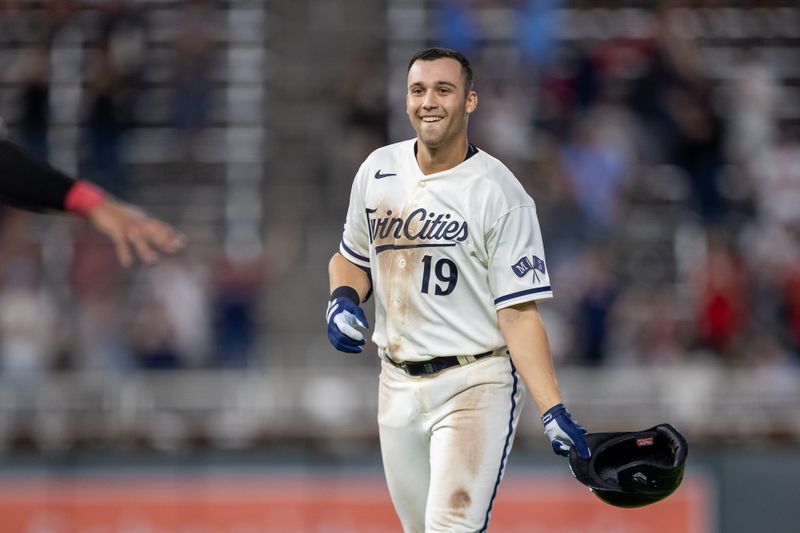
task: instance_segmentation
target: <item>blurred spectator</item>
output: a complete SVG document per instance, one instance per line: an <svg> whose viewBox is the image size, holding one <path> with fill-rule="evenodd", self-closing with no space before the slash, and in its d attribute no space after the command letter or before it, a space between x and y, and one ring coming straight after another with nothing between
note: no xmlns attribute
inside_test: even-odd
<svg viewBox="0 0 800 533"><path fill-rule="evenodd" d="M146 339L137 346L148 348L143 353L147 354L154 350L150 356L162 362L167 359L165 354L174 352L175 364L182 368L196 368L208 363L208 353L210 346L210 317L206 276L201 268L193 267L178 259L164 261L155 267L142 272L139 286L143 299L139 307L136 332L145 331L151 326L157 339L150 341Z"/></svg>
<svg viewBox="0 0 800 533"><path fill-rule="evenodd" d="M135 89L129 85L130 80L119 70L109 47L110 41L103 40L100 47L94 53L87 78L87 105L85 125L85 135L88 152L87 170L84 175L115 195L124 196L127 190L127 178L123 158L125 134L132 121L133 100L135 99Z"/></svg>
<svg viewBox="0 0 800 533"><path fill-rule="evenodd" d="M47 26L52 36L67 24L79 6L77 0L46 0L43 2L47 21Z"/></svg>
<svg viewBox="0 0 800 533"><path fill-rule="evenodd" d="M25 52L20 68L21 72L20 103L21 114L19 123L21 144L33 155L42 160L47 160L49 156L48 141L48 133L50 117L49 101L50 93L50 50L46 43L42 42L35 45Z"/></svg>
<svg viewBox="0 0 800 533"><path fill-rule="evenodd" d="M475 112L482 118L471 125L470 135L472 142L498 158L509 161L530 161L534 155L534 142L532 128L533 117L530 113L531 106L530 96L516 81L497 81L481 88L479 92L480 104Z"/></svg>
<svg viewBox="0 0 800 533"><path fill-rule="evenodd" d="M729 124L727 129L726 152L729 161L742 166L751 174L757 169L752 165L765 155L776 140L776 114L779 92L773 73L767 64L753 50L744 51L742 58L732 71L733 76L728 85L729 96L726 114Z"/></svg>
<svg viewBox="0 0 800 533"><path fill-rule="evenodd" d="M24 29L24 24L21 23L20 6L18 5L20 0L0 0L0 42L4 46L8 43L12 43L18 40Z"/></svg>
<svg viewBox="0 0 800 533"><path fill-rule="evenodd" d="M135 120L134 111L138 99L144 63L144 21L139 10L128 0L113 0L101 6L99 28L87 75L87 105L85 123L85 134L88 151L87 176L114 194L124 196L128 189L126 166L124 165L126 133Z"/></svg>
<svg viewBox="0 0 800 533"><path fill-rule="evenodd" d="M354 55L347 63L336 81L337 96L339 100L338 108L344 110L341 150L347 160L342 163L342 172L346 175L352 173L357 168L364 153L368 153L389 142L388 135L389 109L386 102L385 69L384 61L380 54L373 50L369 50ZM370 76L364 77L363 72L370 72Z"/></svg>
<svg viewBox="0 0 800 533"><path fill-rule="evenodd" d="M178 348L175 329L167 310L164 301L158 298L153 294L149 294L133 321L130 340L134 361L137 367L146 370L173 370L186 367L185 362Z"/></svg>
<svg viewBox="0 0 800 533"><path fill-rule="evenodd" d="M573 58L559 57L552 64L550 69L537 74L537 80L533 86L539 88L533 92L532 99L533 115L532 120L542 131L562 142L569 134L569 126L574 117L575 106L574 87L574 67Z"/></svg>
<svg viewBox="0 0 800 533"><path fill-rule="evenodd" d="M695 79L699 74L699 69L695 64L697 60L686 48L691 48L692 43L675 35L670 29L668 23L668 11L654 13L650 22L644 60L640 71L633 81L630 93L630 104L646 125L654 134L657 143L667 140L674 129L666 104L669 91L686 79Z"/></svg>
<svg viewBox="0 0 800 533"><path fill-rule="evenodd" d="M564 0L522 0L517 12L518 27L516 37L518 47L525 62L529 65L530 73L538 77L537 72L547 71L556 55L556 46L559 33L557 10L564 7Z"/></svg>
<svg viewBox="0 0 800 533"><path fill-rule="evenodd" d="M196 138L208 125L209 117L214 47L217 33L216 14L213 3L208 0L191 0L181 5L180 25L177 29L174 45L175 53L172 88L173 94L173 122L186 152L190 154Z"/></svg>
<svg viewBox="0 0 800 533"><path fill-rule="evenodd" d="M584 112L594 104L601 93L605 75L601 68L599 53L603 48L592 48L591 44L587 43L581 47L573 65L572 96L575 114Z"/></svg>
<svg viewBox="0 0 800 533"><path fill-rule="evenodd" d="M800 229L800 160L800 130L792 130L787 127L782 130L776 143L765 148L752 166L753 172L752 178L758 218L768 224L776 223L788 225Z"/></svg>
<svg viewBox="0 0 800 533"><path fill-rule="evenodd" d="M781 342L790 347L796 345L791 332L798 307L792 279L796 274L796 265L800 264L800 240L797 233L787 225L757 221L742 233L740 248L748 251L744 257L753 276L750 284L754 295L751 310L753 317L752 327L756 330L768 329L779 333Z"/></svg>
<svg viewBox="0 0 800 533"><path fill-rule="evenodd" d="M141 80L145 63L146 52L145 47L146 29L145 18L141 7L131 0L110 0L102 5L102 18L100 22L99 37L99 47L108 50L111 60L119 77L123 79L125 86L131 90L136 90Z"/></svg>
<svg viewBox="0 0 800 533"><path fill-rule="evenodd" d="M783 313L783 321L786 339L786 343L792 350L796 356L800 356L800 267L796 262L791 270L790 270L782 284L782 291L783 297L779 300L781 304Z"/></svg>
<svg viewBox="0 0 800 533"><path fill-rule="evenodd" d="M441 46L459 51L469 57L472 56L478 41L478 33L472 7L473 0L443 0L438 6L437 20L438 34Z"/></svg>
<svg viewBox="0 0 800 533"><path fill-rule="evenodd" d="M718 221L725 215L727 206L720 190L720 174L724 162L723 145L723 124L716 112L706 68L696 42L678 31L670 9L665 5L653 18L651 47L642 72L635 80L631 88L631 102L653 140L647 144L652 161L674 164L685 170L693 196L693 206L706 221Z"/></svg>
<svg viewBox="0 0 800 533"><path fill-rule="evenodd" d="M694 206L706 221L713 222L721 220L727 211L727 203L720 186L721 172L724 163L723 152L723 135L722 122L714 111L710 93L708 87L698 88L673 88L669 95L667 105L676 127L673 138L673 162L686 171L693 194Z"/></svg>
<svg viewBox="0 0 800 533"><path fill-rule="evenodd" d="M537 211L540 217L543 233L548 244L547 256L552 276L559 278L574 267L578 262L577 258L588 240L587 231L589 224L586 213L578 203L577 196L570 181L563 176L564 170L559 154L552 153L559 147L553 146L540 151L543 156L537 174L547 177L548 182L529 192L537 200ZM564 283L568 289L573 286L571 282ZM563 292L560 291L558 301L563 297Z"/></svg>
<svg viewBox="0 0 800 533"><path fill-rule="evenodd" d="M659 365L684 362L691 342L686 335L692 332L687 331L686 323L693 322L693 317L682 317L681 297L677 296L672 288L655 289L647 288L641 295L637 306L627 318L635 325L636 332L633 346L639 363Z"/></svg>
<svg viewBox="0 0 800 533"><path fill-rule="evenodd" d="M98 371L113 374L123 374L129 372L133 366L130 350L125 333L128 326L126 318L129 311L123 297L122 286L113 288L110 292L97 293L84 299L70 302L71 311L67 324L71 331L70 342L64 346L59 356L59 366L63 369L82 371Z"/></svg>
<svg viewBox="0 0 800 533"><path fill-rule="evenodd" d="M40 250L30 230L28 214L14 210L7 210L4 217L2 270L0 280L0 372L18 379L38 377L50 368L55 342L56 309L52 298L42 283Z"/></svg>
<svg viewBox="0 0 800 533"><path fill-rule="evenodd" d="M125 278L117 260L113 246L104 238L86 226L76 228L71 270L71 298L69 305L74 306L74 311L67 317L72 334L70 355L72 360L62 364L81 370L98 370L110 372L123 372L130 369L132 365L126 343L124 318L129 310L123 291Z"/></svg>
<svg viewBox="0 0 800 533"><path fill-rule="evenodd" d="M599 108L576 123L571 137L562 149L561 157L565 177L575 195L577 203L584 213L587 225L586 233L593 241L604 241L610 239L614 234L621 218L624 194L632 179L632 156L628 141L630 129L625 123L625 112L617 105L609 102L605 107Z"/></svg>
<svg viewBox="0 0 800 533"><path fill-rule="evenodd" d="M800 299L797 288L799 276L797 266L800 262L800 212L797 208L800 197L800 143L791 130L785 129L781 133L777 144L768 148L752 165L752 188L755 195L756 219L743 233L741 246L748 251L747 258L751 271L755 273L753 285L759 292L756 307L761 326L781 324L782 340L796 352L800 354Z"/></svg>
<svg viewBox="0 0 800 533"><path fill-rule="evenodd" d="M215 367L228 368L247 368L253 364L255 355L254 350L257 334L257 323L256 316L258 311L260 280L260 262L250 262L246 264L236 263L226 259L221 259L214 269L212 313L215 351L212 361Z"/></svg>
<svg viewBox="0 0 800 533"><path fill-rule="evenodd" d="M694 293L697 297L696 308L698 323L698 339L700 347L710 349L728 363L741 363L741 340L749 319L748 278L743 261L737 249L720 233L711 232L708 237L704 258L693 275Z"/></svg>
<svg viewBox="0 0 800 533"><path fill-rule="evenodd" d="M613 275L612 257L608 250L598 247L591 247L586 250L581 260L583 286L581 290L582 294L577 303L576 318L577 356L580 363L595 366L605 363L607 356L611 315L619 293Z"/></svg>

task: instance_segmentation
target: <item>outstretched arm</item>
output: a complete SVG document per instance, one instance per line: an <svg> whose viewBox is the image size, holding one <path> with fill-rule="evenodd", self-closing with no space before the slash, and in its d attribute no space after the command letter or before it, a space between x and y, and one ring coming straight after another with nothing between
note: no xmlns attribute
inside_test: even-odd
<svg viewBox="0 0 800 533"><path fill-rule="evenodd" d="M97 229L108 236L112 240L120 263L126 267L132 265L135 254L144 264L152 264L158 260L159 252L173 254L184 248L186 239L182 234L169 225L158 219L149 216L134 206L107 196L85 215Z"/></svg>
<svg viewBox="0 0 800 533"><path fill-rule="evenodd" d="M28 154L19 146L7 140L0 139L0 198L10 204L25 209L37 211L48 210L64 210L64 202L71 187L75 184L75 180L47 164L36 159Z"/></svg>
<svg viewBox="0 0 800 533"><path fill-rule="evenodd" d="M0 197L8 203L25 209L37 211L47 210L66 211L86 218L100 231L107 235L114 243L119 261L125 266L131 265L135 254L143 263L152 264L158 257L158 252L175 253L185 246L185 237L169 225L145 214L134 206L113 198L99 188L85 181L77 181L47 164L36 160L10 141L0 139Z"/></svg>

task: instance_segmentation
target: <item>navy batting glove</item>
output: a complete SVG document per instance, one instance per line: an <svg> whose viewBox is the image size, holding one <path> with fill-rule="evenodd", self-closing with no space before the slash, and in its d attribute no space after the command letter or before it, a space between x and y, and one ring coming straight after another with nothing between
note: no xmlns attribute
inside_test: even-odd
<svg viewBox="0 0 800 533"><path fill-rule="evenodd" d="M360 353L365 342L364 336L356 327L368 329L368 322L364 312L355 301L345 296L334 297L329 301L326 315L328 336L331 343L337 350L349 353Z"/></svg>
<svg viewBox="0 0 800 533"><path fill-rule="evenodd" d="M584 436L587 432L585 428L576 422L563 404L559 403L548 410L542 417L545 433L551 442L554 452L559 455L568 456L571 447L574 446L582 459L589 459L591 454Z"/></svg>

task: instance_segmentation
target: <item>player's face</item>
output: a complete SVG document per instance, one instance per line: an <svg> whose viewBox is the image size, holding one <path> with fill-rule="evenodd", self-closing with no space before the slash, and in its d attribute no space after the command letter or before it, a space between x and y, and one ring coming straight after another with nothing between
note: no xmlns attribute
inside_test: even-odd
<svg viewBox="0 0 800 533"><path fill-rule="evenodd" d="M411 67L408 73L408 88L406 102L408 116L419 140L429 148L440 148L460 139L466 138L467 118L477 105L477 94L473 91L466 91L461 65L456 59L442 58L431 61L418 60Z"/></svg>

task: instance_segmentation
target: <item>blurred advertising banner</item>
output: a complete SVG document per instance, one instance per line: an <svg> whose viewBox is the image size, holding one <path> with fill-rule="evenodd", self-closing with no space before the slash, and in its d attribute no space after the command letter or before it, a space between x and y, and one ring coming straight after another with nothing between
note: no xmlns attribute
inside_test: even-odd
<svg viewBox="0 0 800 533"><path fill-rule="evenodd" d="M375 475L266 474L262 477L236 474L205 476L182 474L141 477L66 475L43 478L0 478L0 532L9 533L283 533L301 532L350 533L356 532L379 533L400 531L383 479ZM689 477L678 491L666 500L646 508L630 510L613 508L599 501L577 482L562 476L516 476L504 482L496 499L490 531L494 533L712 533L713 493L704 479Z"/></svg>

